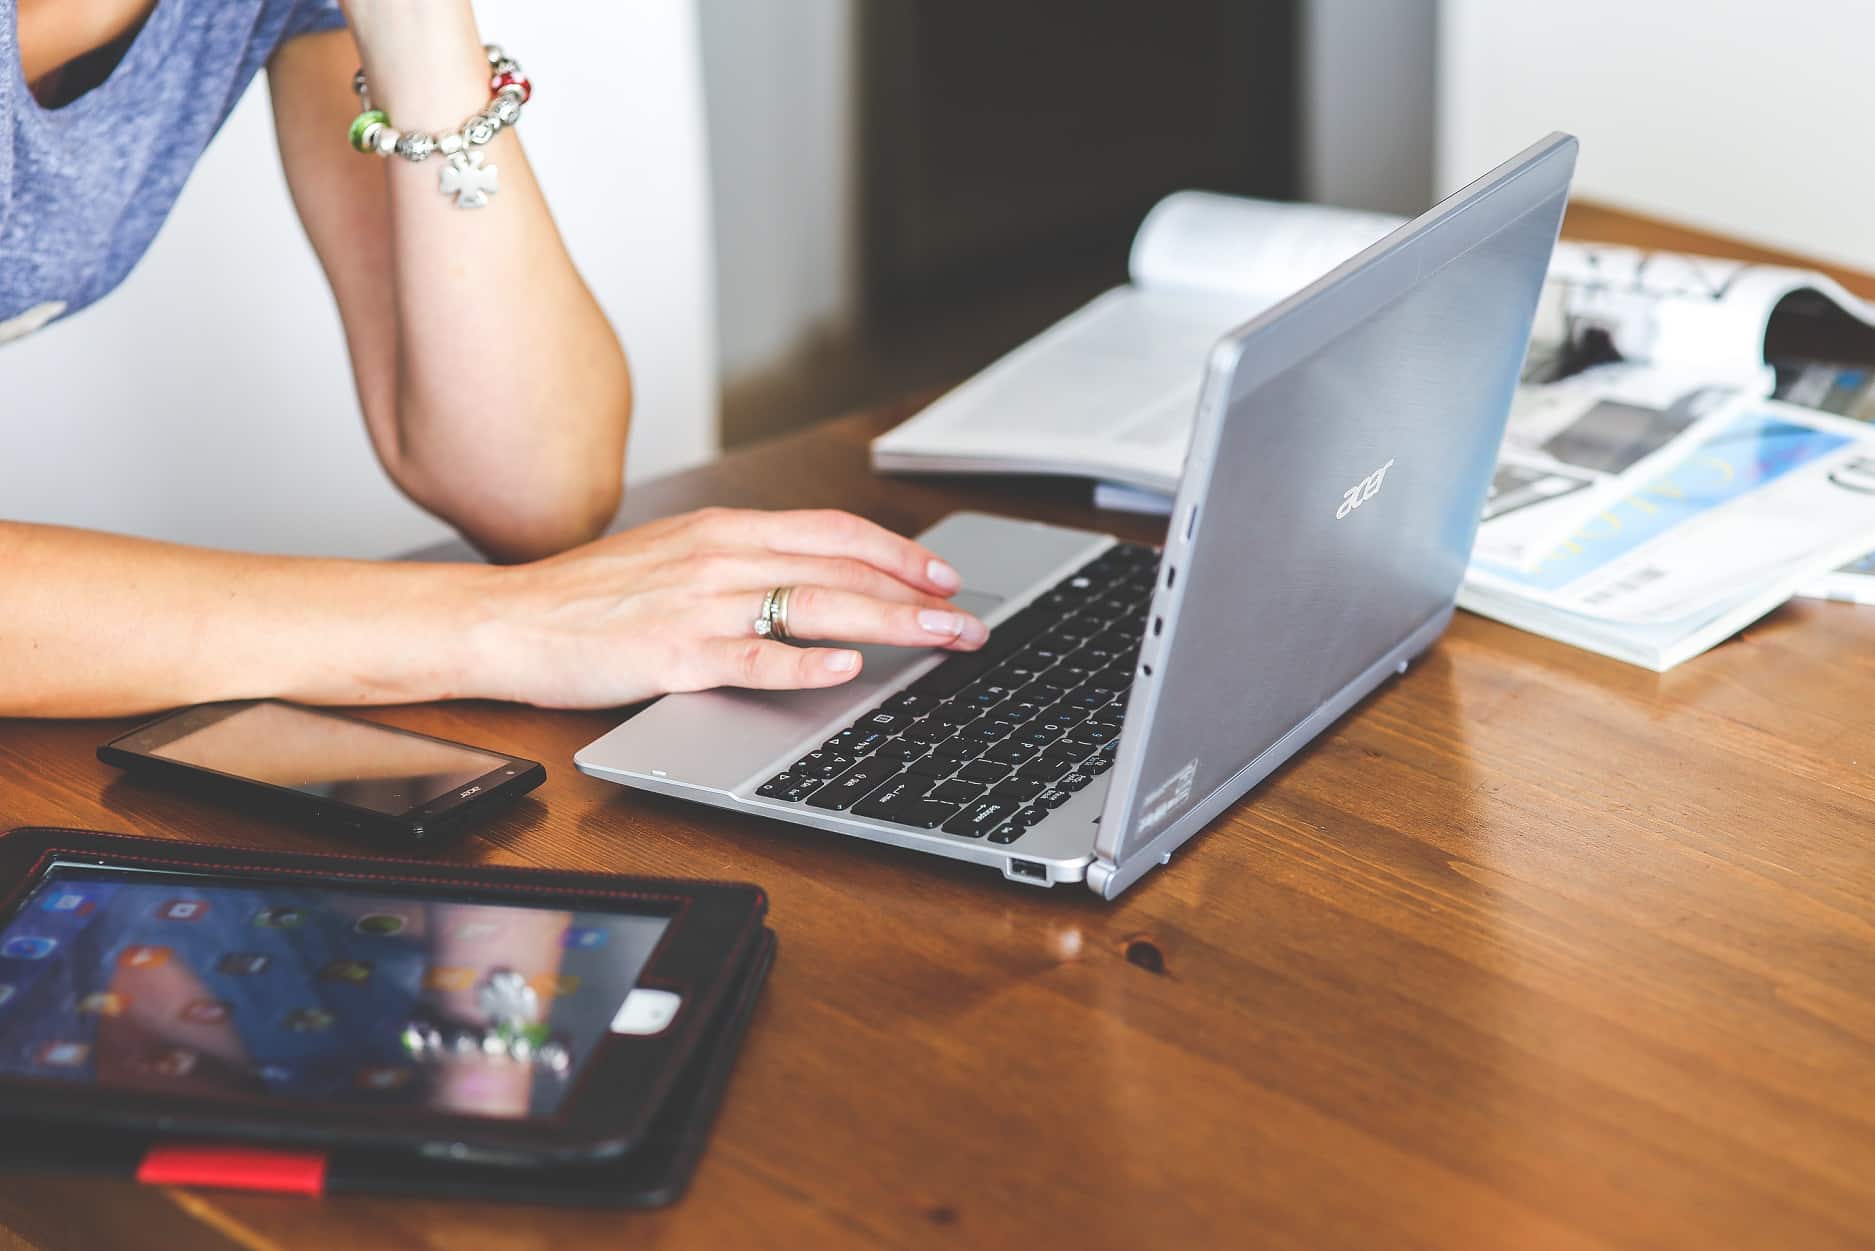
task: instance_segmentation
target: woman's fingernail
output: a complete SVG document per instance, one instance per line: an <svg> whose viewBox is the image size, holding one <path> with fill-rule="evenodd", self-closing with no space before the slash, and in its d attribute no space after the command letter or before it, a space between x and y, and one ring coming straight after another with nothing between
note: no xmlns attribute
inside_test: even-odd
<svg viewBox="0 0 1875 1251"><path fill-rule="evenodd" d="M927 563L927 576L932 583L944 589L953 591L962 587L962 577L948 564L941 560L933 559Z"/></svg>
<svg viewBox="0 0 1875 1251"><path fill-rule="evenodd" d="M919 626L929 632L948 638L960 637L966 627L967 618L960 614L935 610L921 610L918 615Z"/></svg>
<svg viewBox="0 0 1875 1251"><path fill-rule="evenodd" d="M850 672L856 668L859 658L856 652L841 650L829 651L825 656L824 663L828 670L836 672Z"/></svg>

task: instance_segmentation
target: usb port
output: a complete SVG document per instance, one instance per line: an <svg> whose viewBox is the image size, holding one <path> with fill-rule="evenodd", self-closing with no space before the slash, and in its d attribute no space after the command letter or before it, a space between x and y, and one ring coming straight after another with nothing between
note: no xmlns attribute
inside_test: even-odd
<svg viewBox="0 0 1875 1251"><path fill-rule="evenodd" d="M1012 859L1009 863L1010 876L1046 883L1048 879L1047 867L1039 862L1016 859Z"/></svg>

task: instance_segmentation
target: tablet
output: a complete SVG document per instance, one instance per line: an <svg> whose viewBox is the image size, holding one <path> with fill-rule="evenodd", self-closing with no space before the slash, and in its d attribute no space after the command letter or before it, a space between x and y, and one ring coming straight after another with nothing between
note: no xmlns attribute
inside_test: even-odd
<svg viewBox="0 0 1875 1251"><path fill-rule="evenodd" d="M447 1159L522 1164L615 1158L637 1146L761 936L766 898L753 886L241 850L89 832L34 829L0 835L0 1097L11 1120L258 1142L373 1148Z"/></svg>

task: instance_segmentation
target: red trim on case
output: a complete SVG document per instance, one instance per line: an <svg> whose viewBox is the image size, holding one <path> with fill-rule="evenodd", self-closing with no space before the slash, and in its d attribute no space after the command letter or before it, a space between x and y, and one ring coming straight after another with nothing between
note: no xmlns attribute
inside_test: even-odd
<svg viewBox="0 0 1875 1251"><path fill-rule="evenodd" d="M325 1191L327 1157L322 1153L279 1151L237 1147L176 1145L153 1147L146 1153L136 1172L136 1181L151 1185L206 1187L321 1197Z"/></svg>

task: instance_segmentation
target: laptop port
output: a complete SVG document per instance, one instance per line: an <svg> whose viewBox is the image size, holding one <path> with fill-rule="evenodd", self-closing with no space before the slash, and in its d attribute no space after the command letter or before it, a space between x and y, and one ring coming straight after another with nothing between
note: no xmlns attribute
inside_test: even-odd
<svg viewBox="0 0 1875 1251"><path fill-rule="evenodd" d="M1012 859L1008 865L1010 876L1045 883L1049 880L1046 866L1039 862L1016 859Z"/></svg>

